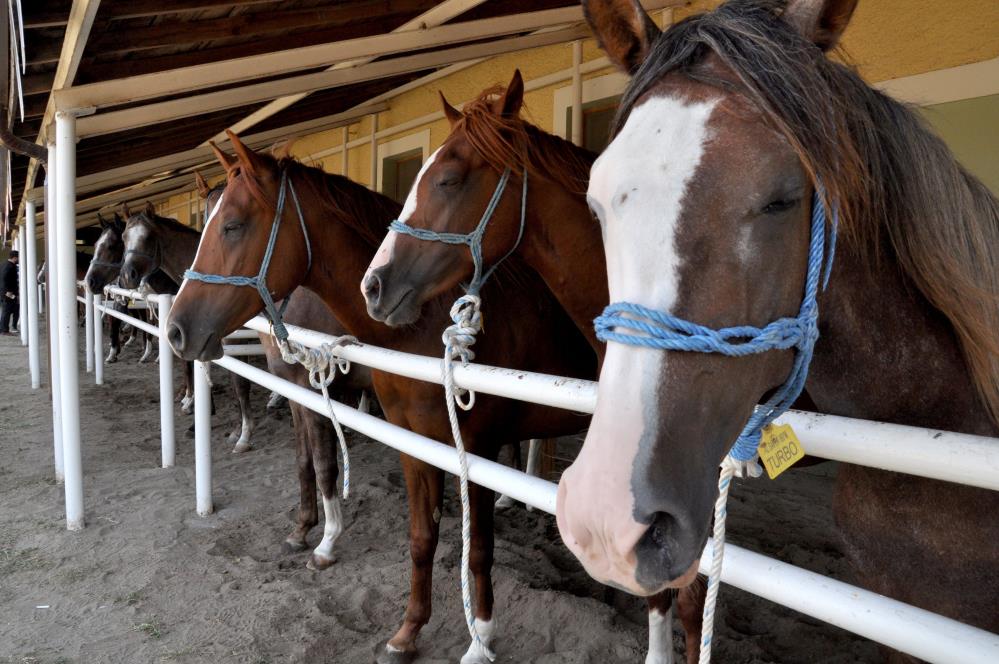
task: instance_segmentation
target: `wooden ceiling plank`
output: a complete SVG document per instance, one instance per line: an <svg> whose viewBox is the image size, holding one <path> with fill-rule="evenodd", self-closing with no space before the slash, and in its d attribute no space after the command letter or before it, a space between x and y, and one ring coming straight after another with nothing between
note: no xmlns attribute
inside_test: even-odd
<svg viewBox="0 0 999 664"><path fill-rule="evenodd" d="M364 57L376 57L423 49L443 47L457 43L494 38L582 20L582 9L578 6L441 26L424 30L385 34L220 62L212 62L186 68L80 86L55 92L57 108L64 110L105 107L234 83L313 68ZM655 0L654 4L668 5L680 0Z"/></svg>

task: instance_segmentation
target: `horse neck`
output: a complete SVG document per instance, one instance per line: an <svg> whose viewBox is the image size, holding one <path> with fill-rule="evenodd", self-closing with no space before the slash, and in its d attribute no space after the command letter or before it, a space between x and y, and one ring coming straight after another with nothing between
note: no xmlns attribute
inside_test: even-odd
<svg viewBox="0 0 999 664"><path fill-rule="evenodd" d="M200 240L200 234L186 229L175 228L168 224L159 224L157 232L160 249L161 263L160 268L178 285L182 282L184 273L193 263Z"/></svg>
<svg viewBox="0 0 999 664"><path fill-rule="evenodd" d="M806 389L821 413L984 435L999 435L978 395L951 323L907 280L887 246L882 247L882 258L873 265L849 242L841 242L828 289L820 299L820 331Z"/></svg>
<svg viewBox="0 0 999 664"><path fill-rule="evenodd" d="M583 195L572 193L560 184L537 177L529 181L528 205L523 239L519 250L523 258L542 278L553 294L602 360L605 346L596 338L593 321L609 302L605 258L600 228L594 220Z"/></svg>

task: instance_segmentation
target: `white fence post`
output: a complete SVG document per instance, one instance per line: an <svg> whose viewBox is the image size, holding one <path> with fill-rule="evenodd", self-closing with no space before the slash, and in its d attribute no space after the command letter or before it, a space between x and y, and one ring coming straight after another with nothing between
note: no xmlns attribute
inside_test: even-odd
<svg viewBox="0 0 999 664"><path fill-rule="evenodd" d="M93 349L94 375L95 385L103 385L104 358L103 353L103 316L100 308L102 305L102 293L94 293L92 297L94 312L93 341Z"/></svg>
<svg viewBox="0 0 999 664"><path fill-rule="evenodd" d="M96 323L95 313L93 298L85 284L83 289L85 304L85 344L86 370L88 374L94 372L94 327Z"/></svg>
<svg viewBox="0 0 999 664"><path fill-rule="evenodd" d="M169 468L175 466L175 441L174 398L173 351L167 339L167 324L172 303L172 296L162 293L158 297L159 341L160 413L161 427L161 446L162 468Z"/></svg>
<svg viewBox="0 0 999 664"><path fill-rule="evenodd" d="M58 302L58 327L60 358L58 365L62 411L62 429L67 528L72 531L84 528L82 454L80 441L78 335L77 303L75 226L76 132L76 118L71 112L56 112L56 158L57 162L56 215L56 237L57 253L52 263L58 262L57 281L52 285Z"/></svg>
<svg viewBox="0 0 999 664"><path fill-rule="evenodd" d="M65 475L62 436L62 416L61 389L58 372L60 362L58 324L58 304L55 297L56 289L54 285L58 272L58 262L56 254L56 177L57 163L55 142L50 142L48 146L48 167L46 179L45 230L46 252L46 280L43 294L48 298L47 309L47 328L49 348L49 374L53 416L53 434L55 474L57 482L62 483Z"/></svg>
<svg viewBox="0 0 999 664"><path fill-rule="evenodd" d="M194 361L194 402L196 499L197 513L201 516L209 516L213 511L212 488L211 427L211 389L208 372L211 364Z"/></svg>
<svg viewBox="0 0 999 664"><path fill-rule="evenodd" d="M18 330L20 335L22 346L28 346L27 323L27 313L26 309L27 301L26 292L27 284L25 264L26 250L25 225L20 225L18 231L17 249L19 254L18 263L18 269L19 273L18 286L19 309L18 316Z"/></svg>
<svg viewBox="0 0 999 664"><path fill-rule="evenodd" d="M27 319L25 323L28 336L29 368L32 388L37 390L40 386L40 377L39 322L39 286L37 282L37 250L36 227L36 205L34 201L27 201L25 216L25 253L21 260L24 261L25 267L27 306Z"/></svg>

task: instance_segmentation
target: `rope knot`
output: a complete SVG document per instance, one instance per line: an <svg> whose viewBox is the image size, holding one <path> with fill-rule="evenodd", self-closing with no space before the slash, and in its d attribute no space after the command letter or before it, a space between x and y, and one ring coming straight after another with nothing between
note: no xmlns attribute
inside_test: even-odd
<svg viewBox="0 0 999 664"><path fill-rule="evenodd" d="M477 333L482 329L481 299L478 295L466 294L457 299L451 309L450 315L454 323L445 329L442 335L442 340L445 347L445 360L448 364L455 360L459 360L464 367L475 358L475 354L471 347L475 342ZM454 401L461 408L466 411L470 410L475 404L475 392L456 386L454 392Z"/></svg>

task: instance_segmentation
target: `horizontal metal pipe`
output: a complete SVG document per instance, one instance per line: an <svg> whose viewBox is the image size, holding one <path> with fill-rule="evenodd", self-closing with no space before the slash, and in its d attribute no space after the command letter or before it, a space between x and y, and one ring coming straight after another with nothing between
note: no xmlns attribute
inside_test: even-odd
<svg viewBox="0 0 999 664"><path fill-rule="evenodd" d="M136 300L146 301L159 304L159 295L154 293L149 293L134 289L126 289L114 286L105 286L104 291L107 293Z"/></svg>
<svg viewBox="0 0 999 664"><path fill-rule="evenodd" d="M158 338L159 334L158 328L145 322L117 311L106 305L100 305L99 310L107 315L113 316Z"/></svg>
<svg viewBox="0 0 999 664"><path fill-rule="evenodd" d="M257 356L265 354L264 346L261 344L235 344L233 345L224 345L223 347L224 353L228 356Z"/></svg>
<svg viewBox="0 0 999 664"><path fill-rule="evenodd" d="M965 484L999 491L999 440L993 438L791 410L779 420L793 425L807 453L813 456ZM455 370L456 382L462 387L480 392L592 414L596 404L596 382L472 364ZM381 348L365 344L345 346L339 352L345 359L391 373L434 383L441 384L440 360ZM290 339L310 347L318 347L333 340L330 336L288 324ZM262 317L255 317L245 326L268 333L270 324Z"/></svg>
<svg viewBox="0 0 999 664"><path fill-rule="evenodd" d="M747 550L727 543L722 578L726 583L931 662L999 662L999 636ZM341 423L371 438L453 474L457 474L458 463L454 448L412 432L334 401L333 408ZM556 488L554 484L473 455L468 455L470 480L552 514L555 510ZM323 398L316 392L291 383L233 358L225 357L215 363L323 415L327 414ZM708 573L713 542L709 541L701 559L701 573Z"/></svg>
<svg viewBox="0 0 999 664"><path fill-rule="evenodd" d="M259 339L259 334L256 330L242 329L241 330L237 330L224 338L224 341L251 339Z"/></svg>

